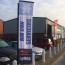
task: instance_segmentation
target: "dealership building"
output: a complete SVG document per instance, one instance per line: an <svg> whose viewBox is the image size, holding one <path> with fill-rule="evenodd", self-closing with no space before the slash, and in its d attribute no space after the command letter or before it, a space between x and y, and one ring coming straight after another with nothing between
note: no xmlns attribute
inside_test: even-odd
<svg viewBox="0 0 65 65"><path fill-rule="evenodd" d="M47 36L51 37L52 35L53 37L55 33L54 22L49 19L45 17L33 17L32 27L33 25L32 30L32 37L35 38L39 38L37 37L42 38L44 37L44 34L47 34ZM17 40L18 38L18 18L16 18L11 20L5 21L4 21L0 19L0 38L2 38L6 40ZM58 24L57 29L57 37L60 38L58 37L65 38L65 35L64 31L65 33L65 28L62 26Z"/></svg>

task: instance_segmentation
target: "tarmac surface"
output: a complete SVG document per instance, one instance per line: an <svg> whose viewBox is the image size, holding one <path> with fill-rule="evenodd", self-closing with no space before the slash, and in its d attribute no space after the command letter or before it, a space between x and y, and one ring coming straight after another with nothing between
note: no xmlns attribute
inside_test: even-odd
<svg viewBox="0 0 65 65"><path fill-rule="evenodd" d="M65 65L65 52L59 59L52 64L53 65Z"/></svg>

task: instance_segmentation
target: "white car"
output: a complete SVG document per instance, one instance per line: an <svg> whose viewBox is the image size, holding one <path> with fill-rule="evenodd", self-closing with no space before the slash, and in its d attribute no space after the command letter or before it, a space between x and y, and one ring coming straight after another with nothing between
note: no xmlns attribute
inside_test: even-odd
<svg viewBox="0 0 65 65"><path fill-rule="evenodd" d="M42 53L44 49L37 47L33 46L32 51L35 55L42 55Z"/></svg>

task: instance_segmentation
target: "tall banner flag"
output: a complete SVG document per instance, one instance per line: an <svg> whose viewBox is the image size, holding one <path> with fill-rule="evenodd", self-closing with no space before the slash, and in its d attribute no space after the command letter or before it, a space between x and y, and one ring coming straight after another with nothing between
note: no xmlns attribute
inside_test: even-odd
<svg viewBox="0 0 65 65"><path fill-rule="evenodd" d="M54 27L55 31L54 35L57 40L57 30L58 24L58 20L55 20L54 23Z"/></svg>
<svg viewBox="0 0 65 65"><path fill-rule="evenodd" d="M32 63L32 23L33 19L32 21L33 11L33 4L35 3L27 1L22 1L20 0L19 3L19 13L18 18L19 22L19 26L18 30L19 28L18 39L19 43L18 47L19 51L19 59L18 59L20 63L24 64L31 63Z"/></svg>

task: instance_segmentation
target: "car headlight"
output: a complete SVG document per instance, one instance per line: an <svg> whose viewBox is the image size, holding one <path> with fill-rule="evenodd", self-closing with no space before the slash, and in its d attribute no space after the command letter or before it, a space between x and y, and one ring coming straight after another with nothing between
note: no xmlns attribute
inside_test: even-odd
<svg viewBox="0 0 65 65"><path fill-rule="evenodd" d="M1 57L0 60L0 62L3 62L10 61L10 58L6 57Z"/></svg>
<svg viewBox="0 0 65 65"><path fill-rule="evenodd" d="M49 42L51 42L51 39L48 39Z"/></svg>

